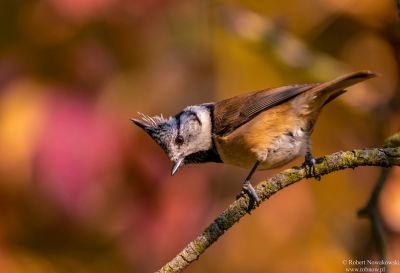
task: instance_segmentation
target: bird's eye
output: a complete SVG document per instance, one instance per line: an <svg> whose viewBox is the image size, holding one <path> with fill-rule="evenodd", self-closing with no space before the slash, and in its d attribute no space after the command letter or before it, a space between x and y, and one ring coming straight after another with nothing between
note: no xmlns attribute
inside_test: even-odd
<svg viewBox="0 0 400 273"><path fill-rule="evenodd" d="M184 138L180 135L178 135L175 139L175 143L178 145L182 145L184 142Z"/></svg>

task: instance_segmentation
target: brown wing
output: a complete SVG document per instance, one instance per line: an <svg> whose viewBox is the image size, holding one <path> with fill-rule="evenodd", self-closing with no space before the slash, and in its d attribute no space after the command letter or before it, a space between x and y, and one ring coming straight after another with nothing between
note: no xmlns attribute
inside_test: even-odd
<svg viewBox="0 0 400 273"><path fill-rule="evenodd" d="M215 103L214 106L214 134L221 136L228 134L255 117L260 113L272 107L280 104L310 89L319 84L302 84L300 85L293 85L258 91L241 95Z"/></svg>

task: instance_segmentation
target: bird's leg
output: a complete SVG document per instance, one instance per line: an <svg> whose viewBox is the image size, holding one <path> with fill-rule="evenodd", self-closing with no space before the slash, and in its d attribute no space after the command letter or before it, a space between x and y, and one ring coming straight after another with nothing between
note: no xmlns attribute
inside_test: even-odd
<svg viewBox="0 0 400 273"><path fill-rule="evenodd" d="M252 185L251 186L250 180L253 174L256 170L258 166L260 163L260 161L256 161L250 172L246 178L242 186L242 190L240 193L237 197L238 198L242 196L246 193L249 195L250 199L250 208L254 207L254 205L258 205L261 201Z"/></svg>
<svg viewBox="0 0 400 273"><path fill-rule="evenodd" d="M315 168L316 160L313 156L311 152L311 147L310 138L307 138L306 147L305 160L303 164L303 167L305 167L305 169L307 177L313 177L317 180L319 181L321 179L320 175L317 175L316 172Z"/></svg>

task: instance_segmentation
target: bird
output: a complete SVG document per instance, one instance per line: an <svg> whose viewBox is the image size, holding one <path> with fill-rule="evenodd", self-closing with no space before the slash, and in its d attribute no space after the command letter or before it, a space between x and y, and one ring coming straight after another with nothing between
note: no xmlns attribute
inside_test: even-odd
<svg viewBox="0 0 400 273"><path fill-rule="evenodd" d="M151 116L138 112L140 119L131 118L132 122L146 132L164 151L173 163L171 174L174 175L182 165L205 163L209 162L222 163L238 166L250 170L243 183L242 188L238 197L248 193L251 203L258 205L261 201L251 183L252 176L256 170L266 170L280 167L301 156L305 159L303 165L308 172L309 177L314 177L319 180L319 176L315 172L316 161L312 153L310 137L323 107L339 96L346 92L346 88L376 76L373 72L365 70L343 75L327 82L306 84L295 84L261 90L247 93L219 101L188 106L173 117L165 118L161 115L157 116Z"/></svg>

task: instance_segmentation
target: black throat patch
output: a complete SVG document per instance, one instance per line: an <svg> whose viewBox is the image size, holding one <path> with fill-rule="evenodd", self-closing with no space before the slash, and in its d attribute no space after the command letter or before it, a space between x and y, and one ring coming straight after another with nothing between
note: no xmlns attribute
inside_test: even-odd
<svg viewBox="0 0 400 273"><path fill-rule="evenodd" d="M203 151L200 151L189 155L185 157L185 164L198 163L204 163L211 162L222 163L222 161L219 155L216 151L215 149L211 148L211 149Z"/></svg>

